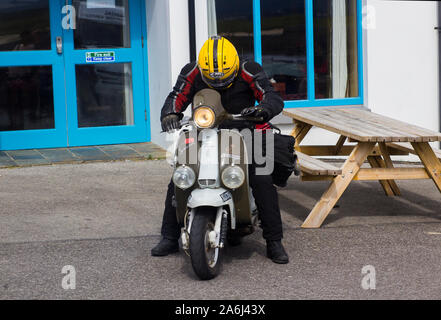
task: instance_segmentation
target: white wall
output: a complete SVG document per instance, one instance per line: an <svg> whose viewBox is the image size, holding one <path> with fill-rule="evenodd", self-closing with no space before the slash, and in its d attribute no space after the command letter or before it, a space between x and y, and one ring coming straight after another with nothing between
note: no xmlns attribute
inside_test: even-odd
<svg viewBox="0 0 441 320"><path fill-rule="evenodd" d="M146 0L147 24L148 61L149 71L149 96L150 116L151 138L152 142L164 147L168 146L165 134L161 133L160 116L161 109L165 100L175 83L179 73L183 66L189 62L189 29L187 1L181 0Z"/></svg>
<svg viewBox="0 0 441 320"><path fill-rule="evenodd" d="M164 145L164 137L160 133L160 111L165 98L168 94L170 90L171 78L171 67L170 63L171 59L170 42L169 7L169 2L164 0L146 0L147 34L148 56L149 78L149 101L150 117L149 121L151 129L151 140L160 145Z"/></svg>
<svg viewBox="0 0 441 320"><path fill-rule="evenodd" d="M197 54L198 54L204 43L208 38L208 17L207 0L195 0L195 12L196 46Z"/></svg>
<svg viewBox="0 0 441 320"><path fill-rule="evenodd" d="M186 64L190 62L189 41L189 31L188 8L188 0L168 0L170 9L169 21L170 25L170 45L172 54L171 59L172 83L174 85L181 70Z"/></svg>
<svg viewBox="0 0 441 320"><path fill-rule="evenodd" d="M379 113L437 131L439 130L438 67L438 33L434 28L437 24L437 2L423 1L391 1L367 0L368 5L375 9L376 28L367 30L367 95L368 107L373 111Z"/></svg>

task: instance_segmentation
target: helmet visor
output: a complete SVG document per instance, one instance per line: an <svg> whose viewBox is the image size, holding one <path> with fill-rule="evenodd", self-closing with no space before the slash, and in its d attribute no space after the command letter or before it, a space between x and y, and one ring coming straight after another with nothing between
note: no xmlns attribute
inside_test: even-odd
<svg viewBox="0 0 441 320"><path fill-rule="evenodd" d="M222 89L228 87L234 80L237 74L237 72L234 72L229 76L223 79L210 79L206 77L202 74L202 78L205 83L209 86L216 89Z"/></svg>

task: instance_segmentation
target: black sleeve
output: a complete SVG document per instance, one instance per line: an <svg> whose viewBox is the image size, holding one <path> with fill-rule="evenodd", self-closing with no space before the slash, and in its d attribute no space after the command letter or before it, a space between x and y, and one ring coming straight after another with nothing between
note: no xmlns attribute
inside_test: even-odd
<svg viewBox="0 0 441 320"><path fill-rule="evenodd" d="M181 71L176 82L175 86L166 99L161 111L161 120L166 116L170 114L177 114L181 116L187 107L191 102L195 93L194 90L194 83L196 76L200 73L196 62L193 62L186 65Z"/></svg>
<svg viewBox="0 0 441 320"><path fill-rule="evenodd" d="M270 115L270 119L281 113L284 107L284 102L280 95L275 91L261 65L255 62L248 61L243 64L242 69L242 76L249 85L252 90L254 94L255 99L259 102L259 106L263 107L268 111Z"/></svg>

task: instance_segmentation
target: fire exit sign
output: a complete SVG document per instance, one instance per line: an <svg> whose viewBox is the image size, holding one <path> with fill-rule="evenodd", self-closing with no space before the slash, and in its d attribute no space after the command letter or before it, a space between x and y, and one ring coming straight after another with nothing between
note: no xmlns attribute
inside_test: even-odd
<svg viewBox="0 0 441 320"><path fill-rule="evenodd" d="M110 51L108 52L86 52L86 62L114 62L115 60L115 53L114 51Z"/></svg>

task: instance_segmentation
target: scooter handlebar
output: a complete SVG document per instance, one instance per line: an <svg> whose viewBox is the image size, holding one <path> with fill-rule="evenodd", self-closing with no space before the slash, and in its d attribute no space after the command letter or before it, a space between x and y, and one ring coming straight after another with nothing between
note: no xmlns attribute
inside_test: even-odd
<svg viewBox="0 0 441 320"><path fill-rule="evenodd" d="M230 120L237 121L241 121L258 122L262 122L264 121L263 117L259 117L245 116L238 114L240 115L228 115L227 119Z"/></svg>
<svg viewBox="0 0 441 320"><path fill-rule="evenodd" d="M263 117L259 117L245 116L238 114L239 115L228 114L226 118L227 120L234 121L253 122L260 123L264 121ZM190 117L184 117L184 119L180 120L179 123L179 128L180 128L185 125L190 124L188 123L192 120L191 119ZM161 131L161 133L165 133L167 131Z"/></svg>

